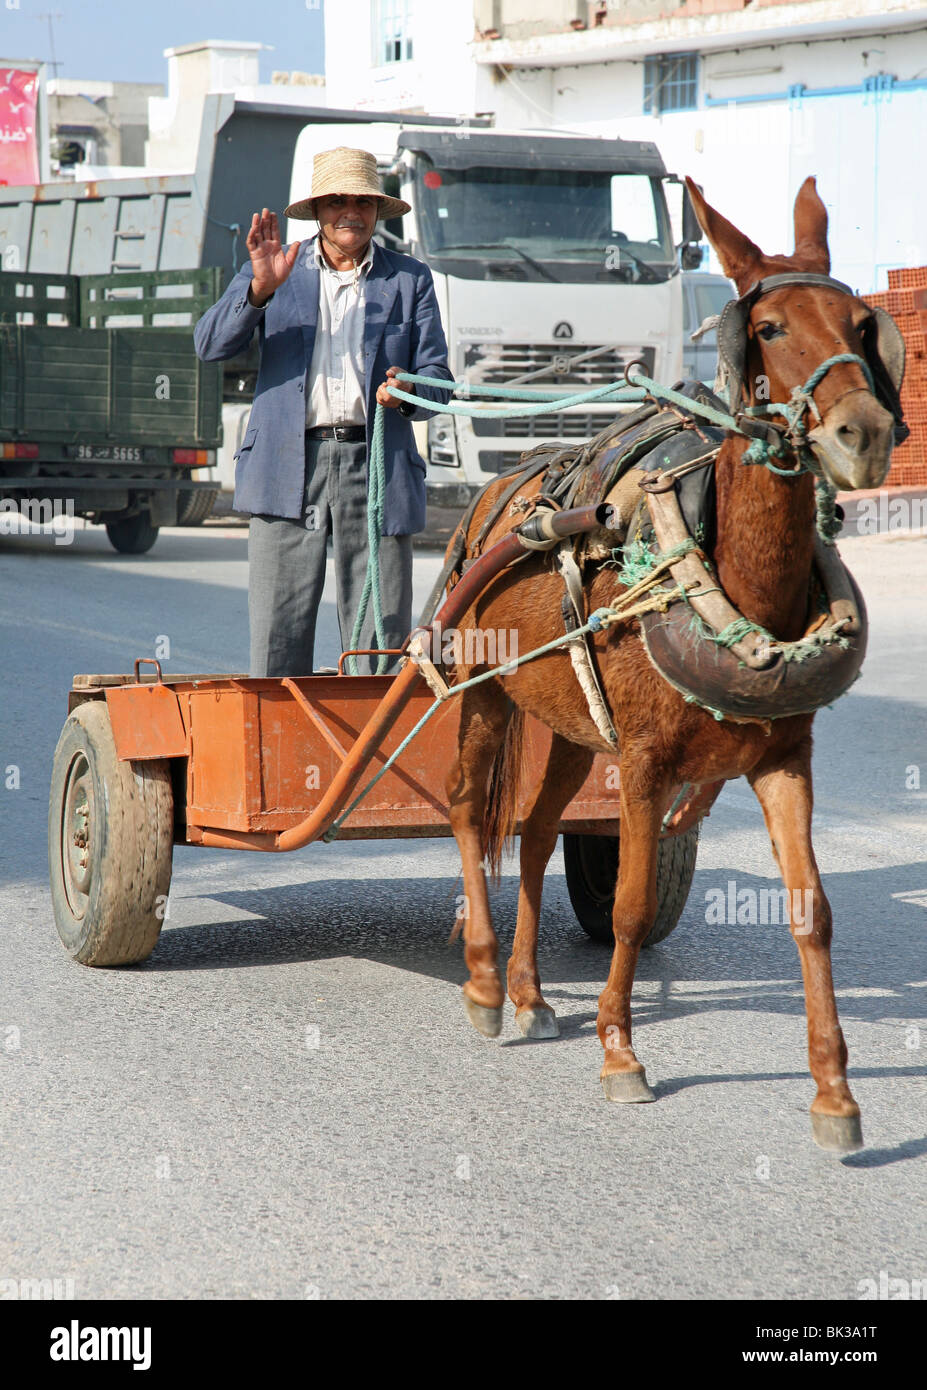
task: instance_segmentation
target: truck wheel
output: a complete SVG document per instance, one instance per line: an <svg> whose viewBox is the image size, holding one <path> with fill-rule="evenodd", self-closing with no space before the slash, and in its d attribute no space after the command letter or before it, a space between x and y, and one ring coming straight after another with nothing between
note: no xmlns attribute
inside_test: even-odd
<svg viewBox="0 0 927 1390"><path fill-rule="evenodd" d="M592 939L613 944L612 915L620 852L619 838L615 836L564 834L563 841L566 876L570 899L580 925ZM680 835L663 839L659 842L657 860L657 913L654 925L643 944L646 948L665 940L677 925L688 896L696 863L699 827L695 825Z"/></svg>
<svg viewBox="0 0 927 1390"><path fill-rule="evenodd" d="M193 526L202 524L210 515L219 494L219 488L206 490L179 490L177 522L178 526Z"/></svg>
<svg viewBox="0 0 927 1390"><path fill-rule="evenodd" d="M79 705L66 720L55 752L50 793L48 837L52 902L58 933L71 958L90 966L121 966L146 960L157 943L170 887L173 839L173 799L168 760L122 761L117 756L106 703L93 700Z"/></svg>
<svg viewBox="0 0 927 1390"><path fill-rule="evenodd" d="M144 511L124 519L106 523L107 535L114 548L121 553L134 554L144 553L151 549L157 538L159 528L152 525L149 512Z"/></svg>

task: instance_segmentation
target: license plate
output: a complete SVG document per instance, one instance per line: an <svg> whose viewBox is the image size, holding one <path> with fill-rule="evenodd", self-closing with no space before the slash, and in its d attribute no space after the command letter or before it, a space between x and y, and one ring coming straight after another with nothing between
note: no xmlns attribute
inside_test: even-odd
<svg viewBox="0 0 927 1390"><path fill-rule="evenodd" d="M66 456L81 461L100 461L123 462L132 463L145 461L145 450L140 446L106 445L93 445L79 444L66 447Z"/></svg>

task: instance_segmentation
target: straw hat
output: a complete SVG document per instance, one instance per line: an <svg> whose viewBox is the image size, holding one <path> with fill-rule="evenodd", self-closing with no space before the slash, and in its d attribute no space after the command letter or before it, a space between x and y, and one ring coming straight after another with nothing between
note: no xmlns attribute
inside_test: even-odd
<svg viewBox="0 0 927 1390"><path fill-rule="evenodd" d="M379 199L378 219L394 218L410 211L410 205L404 201L383 194L378 180L375 155L345 146L315 154L313 163L312 190L308 197L285 208L286 217L304 220L316 220L315 200L322 197L341 194L374 196Z"/></svg>

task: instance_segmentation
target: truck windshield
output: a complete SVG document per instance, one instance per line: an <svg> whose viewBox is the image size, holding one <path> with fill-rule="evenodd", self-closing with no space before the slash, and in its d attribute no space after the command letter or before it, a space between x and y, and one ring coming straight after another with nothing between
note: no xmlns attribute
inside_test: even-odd
<svg viewBox="0 0 927 1390"><path fill-rule="evenodd" d="M660 179L641 174L499 167L442 168L421 154L416 161L418 217L423 249L429 259L450 262L477 261L498 274L522 278L664 280L676 271L676 256ZM454 264L447 264L448 273L468 273ZM556 267L556 275L543 274L543 266Z"/></svg>

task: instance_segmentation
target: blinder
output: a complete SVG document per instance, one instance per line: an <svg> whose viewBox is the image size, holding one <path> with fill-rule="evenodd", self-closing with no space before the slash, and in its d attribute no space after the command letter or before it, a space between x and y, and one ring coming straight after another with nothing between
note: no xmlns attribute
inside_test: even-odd
<svg viewBox="0 0 927 1390"><path fill-rule="evenodd" d="M726 383L730 408L736 412L745 396L747 325L752 307L760 297L774 290L792 285L829 288L856 298L849 285L822 274L792 272L767 277L755 283L738 299L729 301L722 311L717 331L719 360ZM895 445L901 443L910 433L904 422L900 398L905 366L905 344L902 334L889 314L881 308L874 308L862 331L864 354L872 372L878 400L895 418Z"/></svg>
<svg viewBox="0 0 927 1390"><path fill-rule="evenodd" d="M864 354L872 371L877 397L882 405L891 412L895 420L894 441L896 446L905 440L910 432L904 420L900 394L904 376L906 352L904 337L894 320L883 308L872 309L872 316L863 327Z"/></svg>

